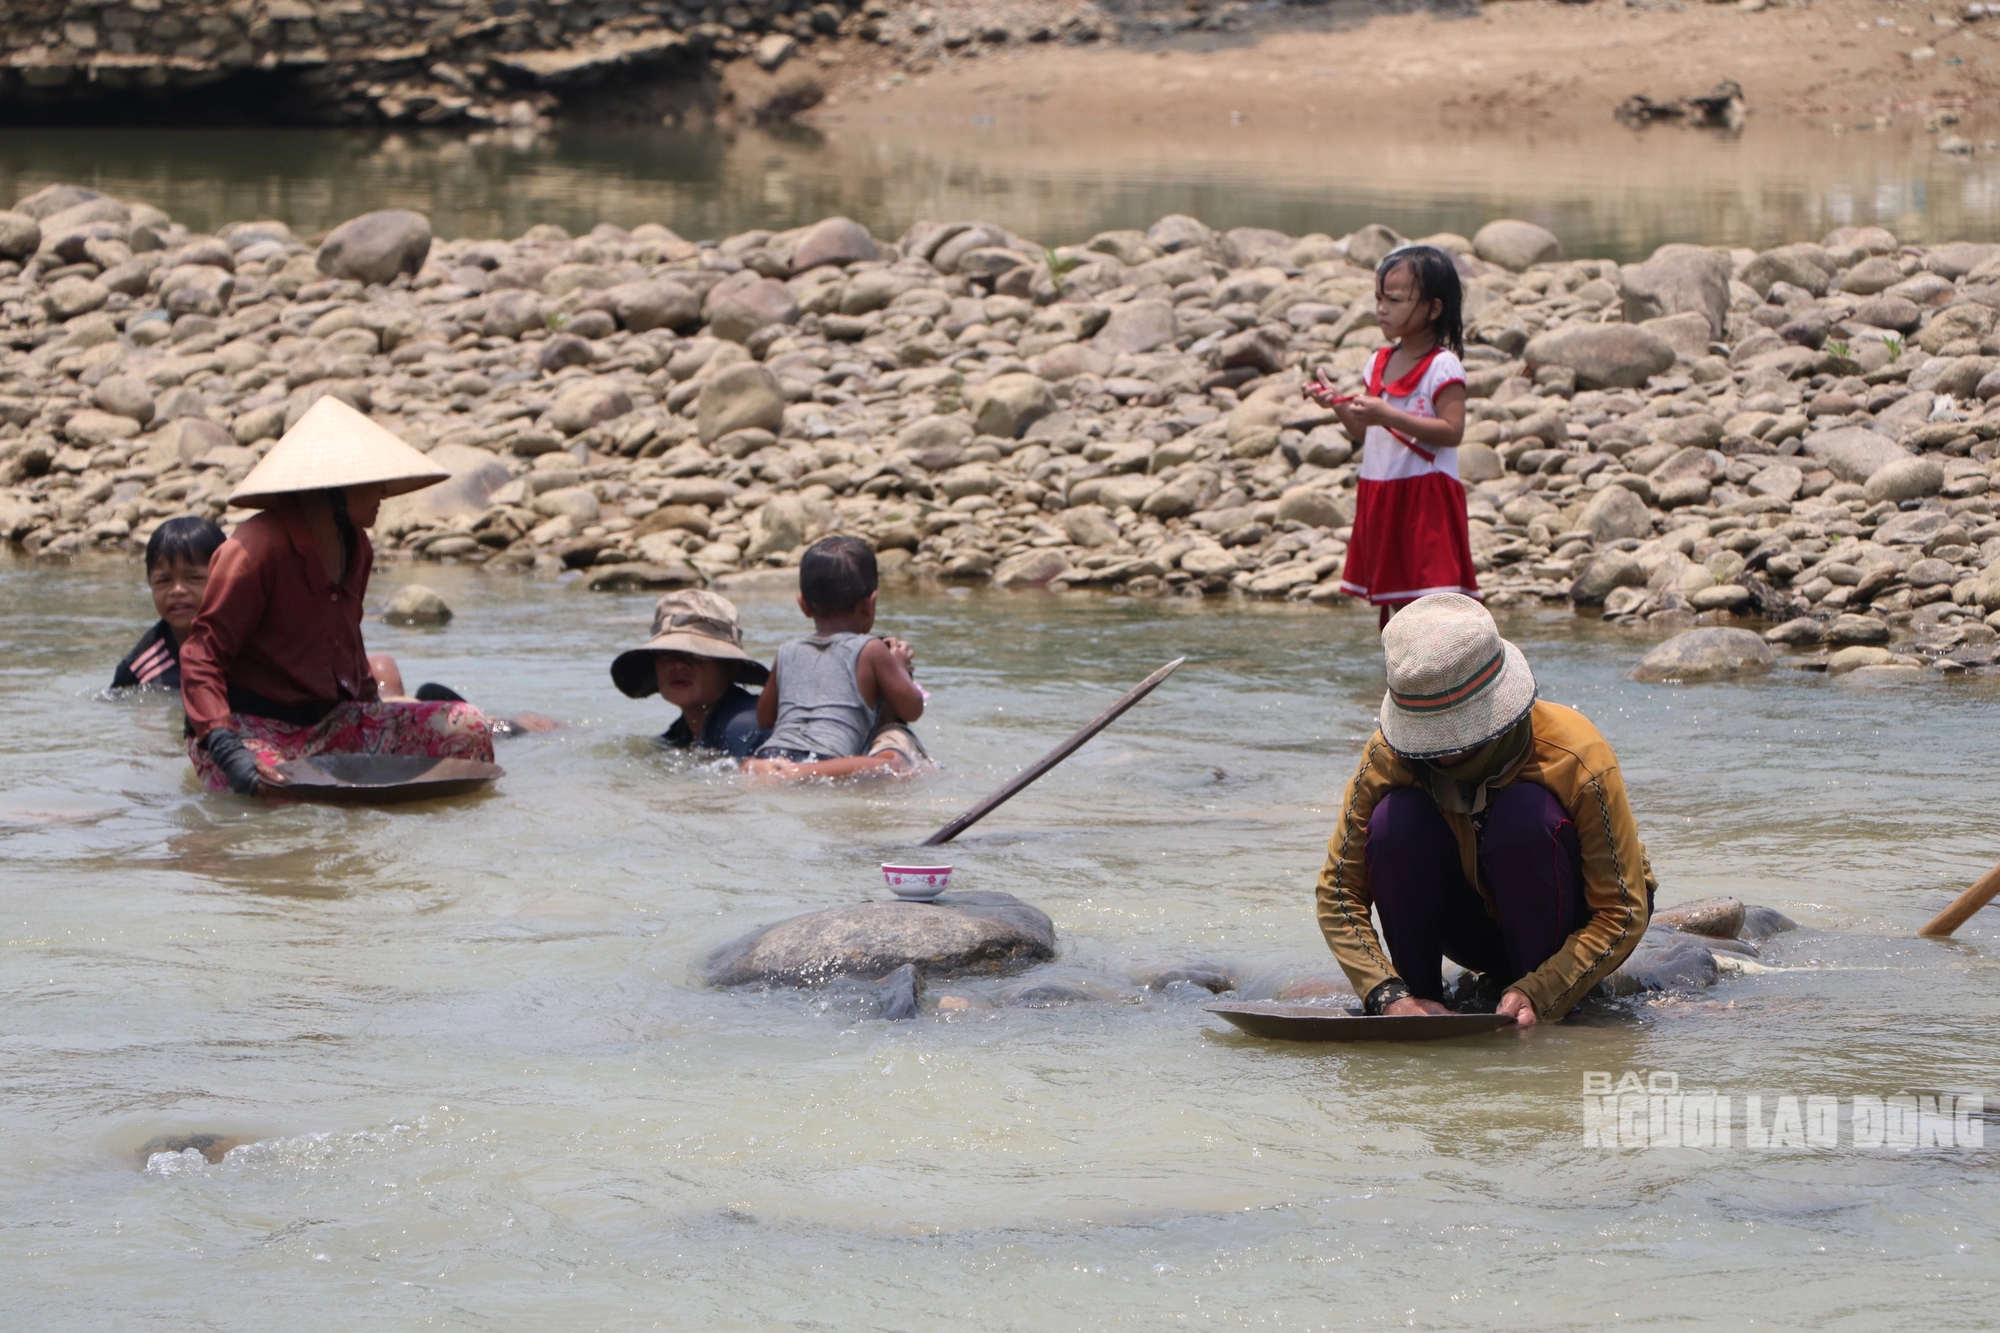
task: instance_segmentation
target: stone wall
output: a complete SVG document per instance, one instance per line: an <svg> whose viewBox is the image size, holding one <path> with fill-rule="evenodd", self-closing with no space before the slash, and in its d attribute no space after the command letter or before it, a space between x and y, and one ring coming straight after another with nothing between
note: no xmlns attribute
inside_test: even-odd
<svg viewBox="0 0 2000 1333"><path fill-rule="evenodd" d="M0 120L52 123L166 114L177 120L366 124L516 123L583 104L608 90L645 91L630 107L650 119L713 101L718 65L750 55L769 69L778 50L846 36L871 41L890 10L861 0L739 0L724 6L695 0L184 0L12 0L0 9Z"/></svg>

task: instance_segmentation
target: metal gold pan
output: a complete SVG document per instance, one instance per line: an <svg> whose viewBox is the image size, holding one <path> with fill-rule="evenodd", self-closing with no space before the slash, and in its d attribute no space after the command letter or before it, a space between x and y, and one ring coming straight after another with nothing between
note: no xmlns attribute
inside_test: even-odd
<svg viewBox="0 0 2000 1333"><path fill-rule="evenodd" d="M278 770L289 780L282 793L306 800L376 804L431 799L468 793L485 787L505 773L498 765L455 758L437 759L419 756L342 754L317 756L283 763Z"/></svg>
<svg viewBox="0 0 2000 1333"><path fill-rule="evenodd" d="M1368 1017L1359 1010L1331 1009L1324 1006L1270 1002L1245 1002L1208 1006L1208 1012L1217 1014L1249 1034L1268 1039L1313 1042L1358 1041L1423 1041L1475 1035L1513 1026L1513 1018L1494 1014L1413 1015Z"/></svg>

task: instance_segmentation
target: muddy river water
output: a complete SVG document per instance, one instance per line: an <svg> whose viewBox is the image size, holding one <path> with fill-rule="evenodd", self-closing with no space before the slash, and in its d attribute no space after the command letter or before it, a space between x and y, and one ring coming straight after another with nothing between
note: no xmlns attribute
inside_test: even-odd
<svg viewBox="0 0 2000 1333"><path fill-rule="evenodd" d="M1118 980L1146 964L1217 959L1260 979L1331 972L1310 899L1336 801L1382 689L1372 616L1279 606L890 589L883 626L915 643L939 774L870 787L774 791L652 747L667 710L616 694L606 672L614 651L643 637L650 601L451 569L425 571L459 614L441 631L369 626L370 646L497 709L534 706L570 726L500 743L507 776L491 795L386 811L262 804L195 791L171 702L97 696L149 613L130 565L0 563L0 1252L12 1328L362 1328L1598 1328L1611 1325L1988 1328L2000 1265L1994 1146L1854 1147L1844 1116L1853 1096L1993 1091L2000 990L1995 912L1946 945L1911 938L1931 913L2000 854L1990 799L1994 679L1865 690L1792 669L1755 683L1674 688L1627 679L1644 643L1584 621L1502 613L1551 698L1583 708L1618 748L1666 903L1726 891L1797 918L1753 971L1694 995L1597 1006L1563 1026L1427 1046L1293 1046L1250 1040L1202 1011L1207 994L1144 993ZM1159 662L1191 660L1153 699L952 848L961 886L1015 892L1053 915L1063 948L1051 975L1110 978L1123 1000L883 1022L823 995L704 991L695 972L708 950L761 922L883 893L876 868L1040 753ZM1613 1149L1586 1141L1585 1087L1632 1070L1734 1098L1730 1146ZM1753 1148L1744 1122L1750 1096L1838 1097L1843 1121L1835 1147ZM154 1135L205 1132L251 1141L219 1162L136 1153ZM804 625L779 592L740 598L758 653ZM931 994L991 995L992 983L937 983ZM409 575L386 570L371 591L380 603Z"/></svg>
<svg viewBox="0 0 2000 1333"><path fill-rule="evenodd" d="M1474 128L1298 121L1177 126L1055 124L998 117L897 117L892 103L867 116L778 133L587 128L542 135L297 130L39 129L0 134L0 205L65 180L158 205L197 231L252 218L279 218L307 236L371 207L423 210L441 236L516 237L536 223L557 222L579 236L598 223L662 222L691 240L790 227L843 213L892 238L918 218L987 218L1048 245L1079 242L1104 229L1148 226L1166 213L1187 212L1218 228L1249 225L1338 236L1372 221L1416 237L1447 229L1469 236L1492 217L1525 217L1552 228L1573 256L1638 260L1669 240L1762 247L1821 236L1838 225L1881 223L1907 242L2000 239L2000 155L1947 156L1913 113L1835 134L1829 121L1754 116L1740 134L1664 127L1634 133L1610 119L1552 127L1531 120ZM1981 145L2000 125L1971 111L1954 131Z"/></svg>

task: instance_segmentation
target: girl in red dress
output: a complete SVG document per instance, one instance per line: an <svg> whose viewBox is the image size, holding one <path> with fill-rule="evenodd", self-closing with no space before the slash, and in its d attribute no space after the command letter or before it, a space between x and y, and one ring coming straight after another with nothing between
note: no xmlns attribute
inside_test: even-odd
<svg viewBox="0 0 2000 1333"><path fill-rule="evenodd" d="M1461 285L1452 257L1436 247L1419 245L1400 248L1384 258L1376 270L1377 321L1391 345L1379 350L1370 364L1365 394L1342 396L1323 376L1306 384L1305 395L1336 412L1349 436L1363 440L1357 507L1342 580L1343 591L1379 605L1382 626L1401 605L1436 592L1480 597L1471 556L1465 491L1458 478L1457 452L1463 436L1466 398L1465 372L1457 354L1463 350Z"/></svg>

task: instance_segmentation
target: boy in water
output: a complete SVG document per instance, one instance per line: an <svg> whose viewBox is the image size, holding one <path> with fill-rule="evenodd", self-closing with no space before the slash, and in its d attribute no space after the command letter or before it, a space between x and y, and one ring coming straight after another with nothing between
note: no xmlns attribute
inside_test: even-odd
<svg viewBox="0 0 2000 1333"><path fill-rule="evenodd" d="M874 551L854 536L834 535L814 542L801 559L799 606L815 622L815 634L782 644L757 705L757 722L773 732L744 764L745 772L792 778L886 775L910 771L926 755L906 725L922 717L924 696L911 675L912 650L901 640L871 635L876 615L878 575Z"/></svg>
<svg viewBox="0 0 2000 1333"><path fill-rule="evenodd" d="M155 529L148 540L145 556L148 589L160 618L117 666L111 688L154 687L178 690L181 682L179 652L190 631L206 587L210 558L226 539L222 528L206 518L187 516L166 520Z"/></svg>

